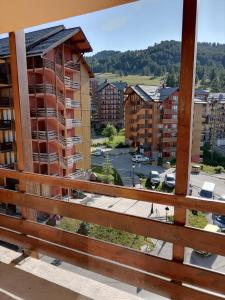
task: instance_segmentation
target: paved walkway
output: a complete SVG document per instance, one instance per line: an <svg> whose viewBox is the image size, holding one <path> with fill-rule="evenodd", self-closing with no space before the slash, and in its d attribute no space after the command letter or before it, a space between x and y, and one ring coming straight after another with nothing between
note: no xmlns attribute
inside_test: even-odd
<svg viewBox="0 0 225 300"><path fill-rule="evenodd" d="M168 216L173 216L174 212L173 207L169 207L168 214L165 209L167 206L165 205L153 204L150 202L140 201L118 197L112 197L101 195L91 194L85 193L87 197L83 199L70 199L71 202L78 203L90 206L108 210L142 217L147 218L153 218L158 220L165 221Z"/></svg>

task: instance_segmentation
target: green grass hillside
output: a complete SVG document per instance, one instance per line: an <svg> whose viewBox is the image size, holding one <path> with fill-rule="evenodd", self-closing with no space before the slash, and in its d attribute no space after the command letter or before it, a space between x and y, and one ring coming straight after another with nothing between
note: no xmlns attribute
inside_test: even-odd
<svg viewBox="0 0 225 300"><path fill-rule="evenodd" d="M146 85L159 85L161 82L163 78L164 77L155 77L136 75L120 76L119 74L107 73L97 73L95 74L96 78L97 78L101 80L105 80L105 79L109 82L116 82L120 81L125 82L129 85L141 84Z"/></svg>

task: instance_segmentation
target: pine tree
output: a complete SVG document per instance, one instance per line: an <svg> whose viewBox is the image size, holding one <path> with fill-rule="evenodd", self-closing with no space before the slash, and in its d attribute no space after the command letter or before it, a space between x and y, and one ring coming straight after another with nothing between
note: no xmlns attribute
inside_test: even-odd
<svg viewBox="0 0 225 300"><path fill-rule="evenodd" d="M106 154L103 166L103 178L106 184L107 183L113 183L113 175L114 171L113 170L112 165L109 159L108 153L106 153Z"/></svg>

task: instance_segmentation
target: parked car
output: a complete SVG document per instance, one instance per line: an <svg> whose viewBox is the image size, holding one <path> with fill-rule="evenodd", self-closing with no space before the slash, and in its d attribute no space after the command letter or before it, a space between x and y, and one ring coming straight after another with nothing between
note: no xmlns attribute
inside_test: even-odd
<svg viewBox="0 0 225 300"><path fill-rule="evenodd" d="M225 194L218 197L220 198L217 200L220 200L225 201Z"/></svg>
<svg viewBox="0 0 225 300"><path fill-rule="evenodd" d="M170 188L174 188L176 183L175 174L171 173L169 173L165 175L164 183L163 184L168 187Z"/></svg>
<svg viewBox="0 0 225 300"><path fill-rule="evenodd" d="M215 184L210 182L204 182L204 183L199 194L201 196L199 197L207 198L211 199L215 197L214 196Z"/></svg>
<svg viewBox="0 0 225 300"><path fill-rule="evenodd" d="M150 182L155 185L159 184L160 183L160 179L159 174L157 171L150 171L149 176Z"/></svg>
<svg viewBox="0 0 225 300"><path fill-rule="evenodd" d="M215 232L219 232L221 231L219 227L215 225L209 224L207 224L204 228L203 230L210 232L217 233ZM202 250L194 250L197 254L202 256L205 257L211 256L212 254L213 253Z"/></svg>
<svg viewBox="0 0 225 300"><path fill-rule="evenodd" d="M132 157L132 161L135 162L149 162L149 158L142 155L135 155Z"/></svg>
<svg viewBox="0 0 225 300"><path fill-rule="evenodd" d="M225 215L218 215L214 220L213 222L215 226L216 225L220 228L222 232L225 232Z"/></svg>
<svg viewBox="0 0 225 300"><path fill-rule="evenodd" d="M96 156L101 156L103 154L103 150L101 149L96 149L94 153L93 151L93 155Z"/></svg>

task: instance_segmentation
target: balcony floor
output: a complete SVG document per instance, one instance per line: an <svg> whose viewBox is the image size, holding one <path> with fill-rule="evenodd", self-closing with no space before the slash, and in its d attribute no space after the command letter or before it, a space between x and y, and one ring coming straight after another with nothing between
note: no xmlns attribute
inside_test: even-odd
<svg viewBox="0 0 225 300"><path fill-rule="evenodd" d="M109 286L79 274L62 269L53 265L31 257L25 258L15 265L12 261L13 261L19 258L21 254L13 250L0 246L0 300L21 300L25 299L34 300L47 299L62 300L86 300L90 299L103 300L139 300L144 298L142 298ZM144 299L155 299L153 300L163 299L159 295L151 294L152 296Z"/></svg>

